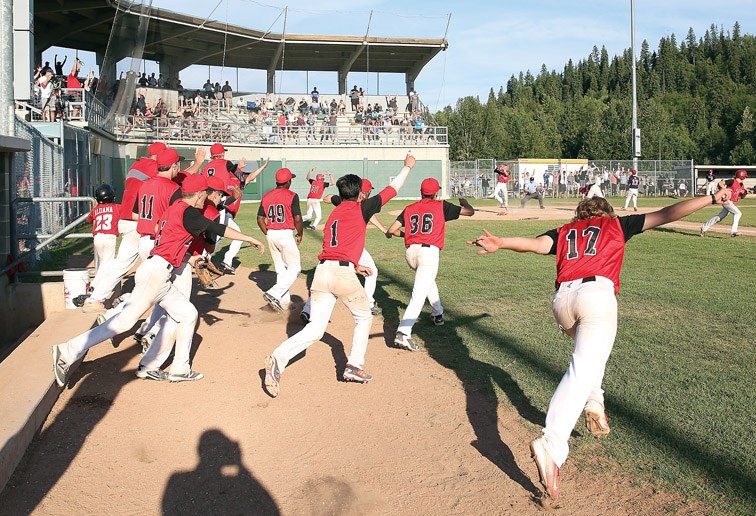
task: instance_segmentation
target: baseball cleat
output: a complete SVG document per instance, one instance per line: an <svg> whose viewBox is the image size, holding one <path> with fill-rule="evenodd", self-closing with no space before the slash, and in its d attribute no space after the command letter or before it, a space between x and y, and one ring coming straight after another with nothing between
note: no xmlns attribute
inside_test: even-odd
<svg viewBox="0 0 756 516"><path fill-rule="evenodd" d="M171 373L167 376L168 381L176 383L176 382L193 381L201 380L204 376L203 374L192 370L188 372L183 374L175 374Z"/></svg>
<svg viewBox="0 0 756 516"><path fill-rule="evenodd" d="M300 319L306 324L310 322L310 314L304 311L303 310L300 314Z"/></svg>
<svg viewBox="0 0 756 516"><path fill-rule="evenodd" d="M700 237L704 237L705 236L705 232L702 228L699 233Z"/></svg>
<svg viewBox="0 0 756 516"><path fill-rule="evenodd" d="M77 296L72 299L72 302L75 307L83 307L84 304L87 298L87 294L83 294L78 296Z"/></svg>
<svg viewBox="0 0 756 516"><path fill-rule="evenodd" d="M431 318L433 322L436 326L442 326L444 323L443 313L439 315L431 315Z"/></svg>
<svg viewBox="0 0 756 516"><path fill-rule="evenodd" d="M142 341L144 337L145 336L139 333L135 333L133 336L135 343L141 346L142 345Z"/></svg>
<svg viewBox="0 0 756 516"><path fill-rule="evenodd" d="M140 342L142 349L142 354L145 354L151 345L155 337L155 335L151 334L147 334L141 338L139 342Z"/></svg>
<svg viewBox="0 0 756 516"><path fill-rule="evenodd" d="M729 236L734 237L738 237L739 235L739 233L731 233L731 235Z"/></svg>
<svg viewBox="0 0 756 516"><path fill-rule="evenodd" d="M136 372L136 376L141 379L156 381L169 381L169 374L164 371L159 369L155 370L149 370L140 365Z"/></svg>
<svg viewBox="0 0 756 516"><path fill-rule="evenodd" d="M378 315L382 314L382 310L378 305L374 305L370 310L372 315Z"/></svg>
<svg viewBox="0 0 756 516"><path fill-rule="evenodd" d="M219 266L219 267L225 274L229 274L233 275L235 273L236 269L231 265L224 262L221 262Z"/></svg>
<svg viewBox="0 0 756 516"><path fill-rule="evenodd" d="M408 336L401 333L397 333L394 342L395 345L403 349L411 351L415 351L419 350L419 344Z"/></svg>
<svg viewBox="0 0 756 516"><path fill-rule="evenodd" d="M268 293L266 292L262 294L264 299L276 312L283 312L284 310L283 306L282 306L280 301Z"/></svg>
<svg viewBox="0 0 756 516"><path fill-rule="evenodd" d="M82 306L82 311L85 313L94 313L103 314L107 311L104 305L104 302L88 298L84 302Z"/></svg>
<svg viewBox="0 0 756 516"><path fill-rule="evenodd" d="M608 424L608 419L604 411L601 409L591 407L585 409L584 412L585 424L588 431L594 436L601 437L608 435L610 431L610 428Z"/></svg>
<svg viewBox="0 0 756 516"><path fill-rule="evenodd" d="M362 383L367 383L373 379L372 375L368 374L364 370L352 365L347 364L344 371L343 376L344 381L352 381Z"/></svg>
<svg viewBox="0 0 756 516"><path fill-rule="evenodd" d="M634 212L637 212L638 210L638 208L636 207L634 207Z"/></svg>
<svg viewBox="0 0 756 516"><path fill-rule="evenodd" d="M306 227L306 229L314 231L317 230L316 226L312 225L310 225Z"/></svg>
<svg viewBox="0 0 756 516"><path fill-rule="evenodd" d="M531 451L531 455L535 462L538 472L540 481L544 488L547 495L554 501L558 500L560 477L560 469L553 461L548 454L544 446L541 437L531 442L530 447Z"/></svg>
<svg viewBox="0 0 756 516"><path fill-rule="evenodd" d="M266 357L264 362L265 370L265 379L264 381L265 389L270 396L274 398L277 397L280 391L280 378L281 374L276 360L272 355Z"/></svg>
<svg viewBox="0 0 756 516"><path fill-rule="evenodd" d="M59 345L52 346L53 369L56 382L60 387L64 387L67 381L70 368L70 364L68 364L62 356Z"/></svg>

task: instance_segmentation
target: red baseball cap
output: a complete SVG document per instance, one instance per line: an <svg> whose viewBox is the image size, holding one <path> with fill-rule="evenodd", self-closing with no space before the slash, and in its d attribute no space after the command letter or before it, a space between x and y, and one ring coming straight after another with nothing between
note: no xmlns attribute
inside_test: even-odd
<svg viewBox="0 0 756 516"><path fill-rule="evenodd" d="M436 193L440 190L440 186L438 182L435 178L427 178L422 181L421 186L421 194L426 195L432 195Z"/></svg>
<svg viewBox="0 0 756 516"><path fill-rule="evenodd" d="M362 181L361 191L364 193L368 193L369 192L374 188L370 180L366 178L363 178Z"/></svg>
<svg viewBox="0 0 756 516"><path fill-rule="evenodd" d="M207 178L207 184L209 188L219 192L226 192L227 190L226 186L222 179L214 175Z"/></svg>
<svg viewBox="0 0 756 516"><path fill-rule="evenodd" d="M159 154L159 153L167 148L166 145L162 142L152 142L148 147L148 155L151 156L155 156Z"/></svg>
<svg viewBox="0 0 756 516"><path fill-rule="evenodd" d="M325 177L324 174L317 174L316 176L316 180L319 181L324 181Z"/></svg>
<svg viewBox="0 0 756 516"><path fill-rule="evenodd" d="M193 174L186 177L183 182L181 188L183 193L187 194L199 192L207 189L208 187L207 179L203 175L199 174Z"/></svg>
<svg viewBox="0 0 756 516"><path fill-rule="evenodd" d="M277 171L275 175L275 179L276 183L282 184L287 182L296 176L287 168L282 168Z"/></svg>
<svg viewBox="0 0 756 516"><path fill-rule="evenodd" d="M222 144L218 143L214 143L210 148L210 152L211 156L219 155L224 153L226 151L225 147Z"/></svg>
<svg viewBox="0 0 756 516"><path fill-rule="evenodd" d="M159 152L156 159L157 164L158 168L163 168L168 167L182 160L174 149L167 148Z"/></svg>

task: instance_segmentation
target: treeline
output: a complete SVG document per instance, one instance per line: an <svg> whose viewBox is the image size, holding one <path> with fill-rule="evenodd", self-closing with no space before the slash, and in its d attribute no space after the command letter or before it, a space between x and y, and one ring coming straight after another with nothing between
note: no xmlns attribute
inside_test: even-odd
<svg viewBox="0 0 756 516"><path fill-rule="evenodd" d="M496 93L491 89L487 101L483 103L476 97L466 97L435 115L436 123L449 127L450 157L454 160L470 160L482 157L494 157L500 159L550 157L601 159L627 159L631 157L632 85L632 56L629 48L620 56L610 58L606 49L594 47L590 55L576 64L569 60L562 72L548 71L544 65L535 77L529 72L513 77ZM756 109L756 37L742 33L737 21L730 32L712 25L700 39L691 28L683 42L678 42L674 34L661 40L653 52L645 39L639 50L637 69L638 123L642 136L642 159L694 159L697 163L756 164L756 130L753 122Z"/></svg>

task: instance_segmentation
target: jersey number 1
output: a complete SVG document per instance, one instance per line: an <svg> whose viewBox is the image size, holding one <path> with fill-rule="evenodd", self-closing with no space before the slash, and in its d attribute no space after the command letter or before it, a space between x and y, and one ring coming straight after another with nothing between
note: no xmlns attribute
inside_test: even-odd
<svg viewBox="0 0 756 516"><path fill-rule="evenodd" d="M591 256L596 255L596 245L601 231L600 228L593 226L589 226L583 230L582 237L588 237L586 244L586 247L583 254ZM572 260L578 258L579 254L577 248L577 243L578 231L575 229L571 229L566 236L568 243L568 248L567 259Z"/></svg>

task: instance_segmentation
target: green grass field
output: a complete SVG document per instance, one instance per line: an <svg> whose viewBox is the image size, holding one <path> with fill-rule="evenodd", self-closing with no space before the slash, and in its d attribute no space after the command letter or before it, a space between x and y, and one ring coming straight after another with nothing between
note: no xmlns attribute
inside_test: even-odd
<svg viewBox="0 0 756 516"><path fill-rule="evenodd" d="M600 441L584 436L573 439L571 460L589 469L588 454L598 449L621 464L625 475L702 500L719 513L753 514L756 503L756 462L753 452L753 408L756 404L756 354L753 326L756 303L751 281L756 255L756 237L730 238L727 233L713 233L702 239L693 231L659 228L633 238L628 244L619 299L619 328L614 350L607 367L605 383L607 409L613 429L609 437ZM556 221L512 221L503 219L483 222L464 220L449 223L437 281L446 311L446 325L439 329L429 322L427 306L414 330L434 360L455 372L463 385L514 407L536 435L542 426L549 400L568 363L572 348L571 341L559 334L550 310L555 274L554 257L502 252L481 257L463 242L480 234L482 226L499 235L533 236L561 224ZM405 262L403 242L399 239L386 240L377 230L369 230L367 244L380 269L377 298L388 324L397 324L409 298L414 278ZM301 247L303 272L312 276L323 233L306 231ZM260 237L255 221L257 205L243 207L238 221L243 230ZM756 199L741 200L743 226L756 226ZM239 257L247 268L270 263L270 255L259 256L245 248ZM386 212L401 209L405 202L392 201L379 217L386 226L395 218ZM687 218L701 223L719 210L711 206ZM640 206L664 206L675 201L667 198L640 199ZM546 200L547 205L575 206L576 200ZM72 253L74 243L53 251L57 257ZM472 205L493 207L495 202L487 200ZM324 204L324 222L331 209ZM621 206L622 199L612 198L613 204ZM77 243L78 252L88 251Z"/></svg>
<svg viewBox="0 0 756 516"><path fill-rule="evenodd" d="M756 404L756 352L752 325L756 302L748 277L754 271L756 238L731 239L727 233L701 239L696 232L661 228L635 237L628 244L619 300L619 331L605 377L606 402L613 430L609 437L601 441L601 449L641 482L651 482L665 489L681 492L709 504L716 512L751 514L756 503L756 463L752 451L753 408ZM414 329L434 360L454 371L465 385L515 407L536 434L543 422L548 402L567 365L572 349L571 341L559 334L550 310L555 272L554 257L501 252L481 257L463 242L480 234L482 226L497 234L532 236L561 224L554 221L460 221L449 223L438 279L448 324L438 329L428 321L428 307ZM367 245L380 269L377 296L387 322L397 324L411 292L413 277L405 262L403 241L386 239L377 230L370 230ZM312 275L323 233L306 231L301 248L303 271ZM574 438L571 460L581 462L595 446L593 437ZM742 225L756 226L756 199L747 199L739 204L743 212ZM247 267L270 262L269 256L260 257L245 249L240 257ZM392 201L379 217L386 226L395 218L385 212L399 210L405 203ZM242 209L241 228L254 227L254 210ZM688 217L692 221L703 222L718 211L715 206ZM641 206L664 206L675 201L667 198L641 199ZM575 205L575 200L546 200L547 204ZM492 200L473 204L492 207ZM324 207L324 222L330 209Z"/></svg>

